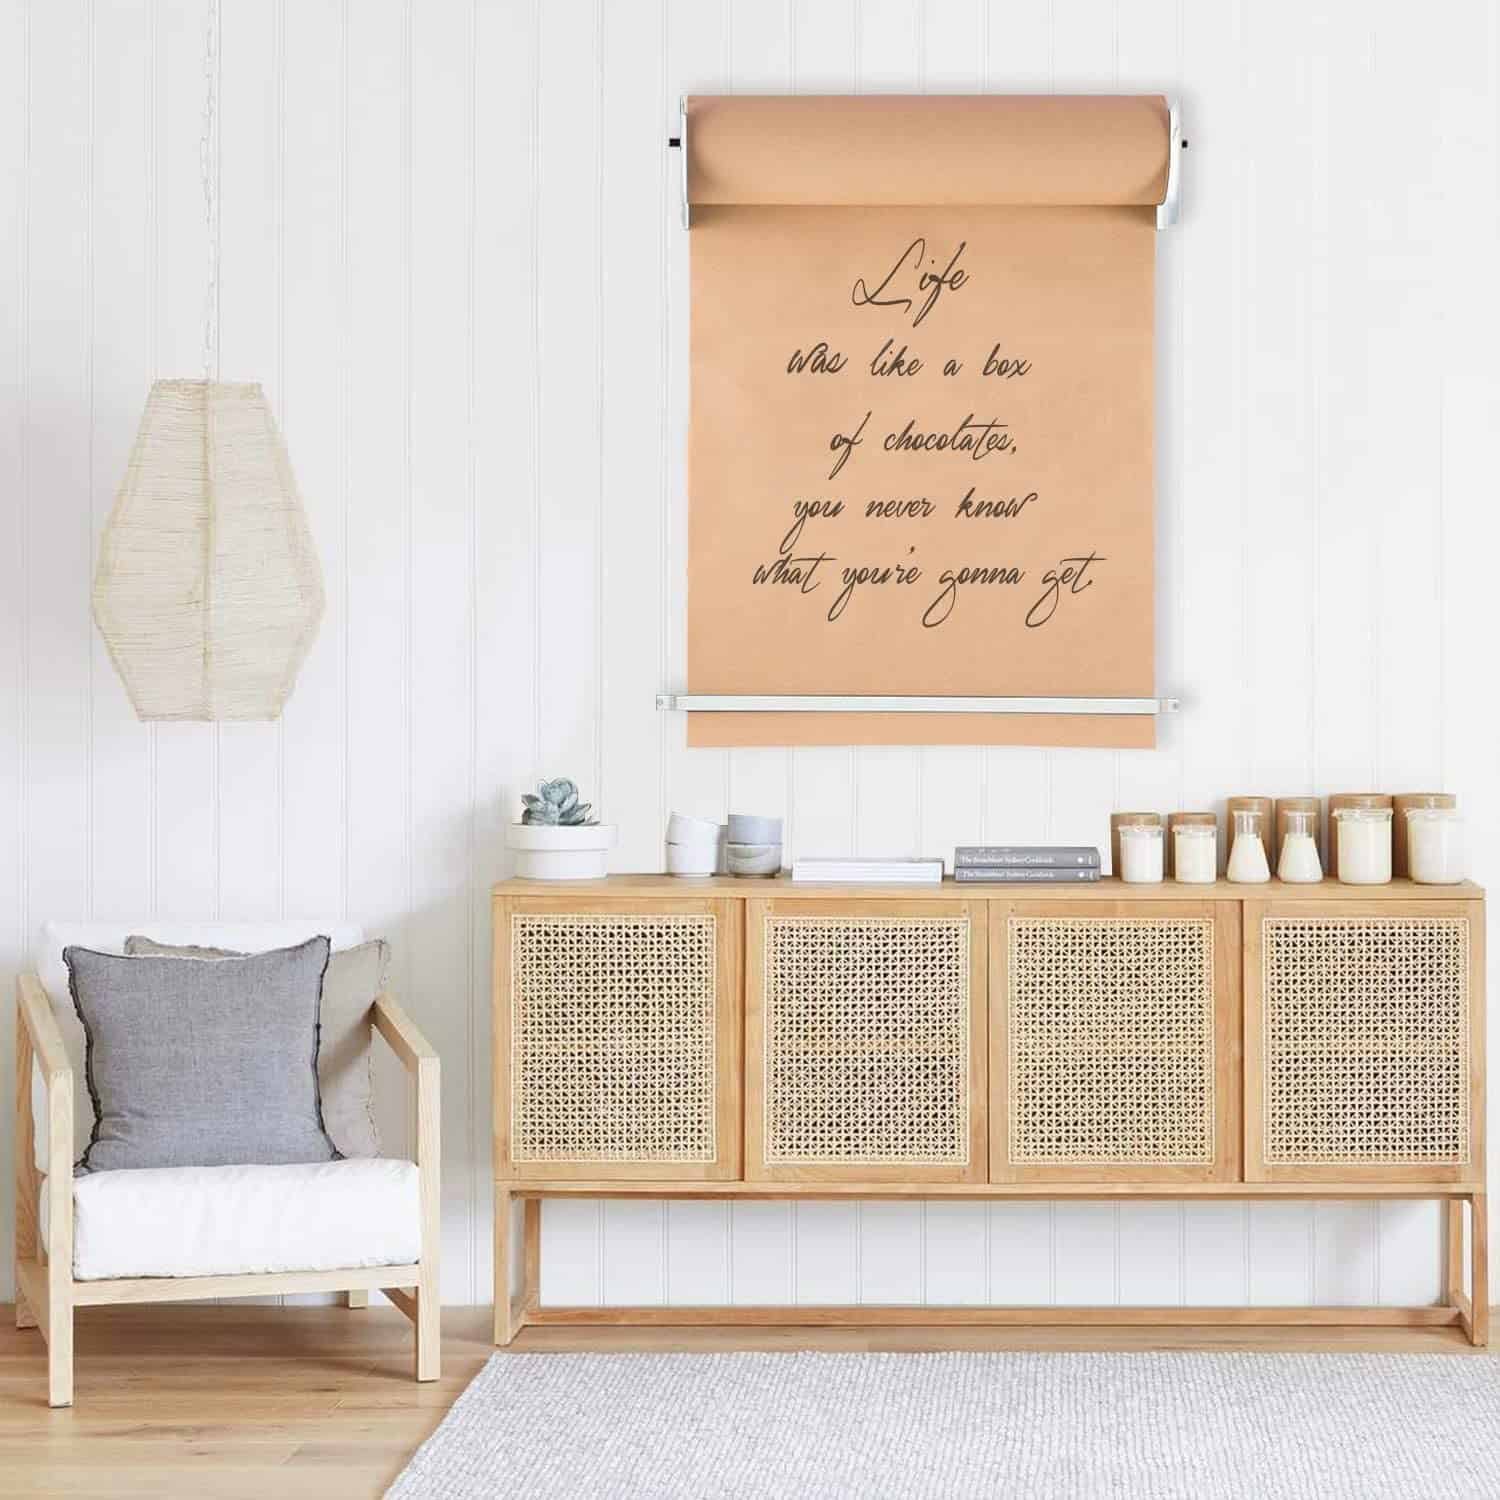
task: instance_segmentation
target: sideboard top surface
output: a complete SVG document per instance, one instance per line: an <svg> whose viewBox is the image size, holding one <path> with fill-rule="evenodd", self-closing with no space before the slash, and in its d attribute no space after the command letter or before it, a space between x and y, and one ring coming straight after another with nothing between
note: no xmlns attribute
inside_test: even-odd
<svg viewBox="0 0 1500 1500"><path fill-rule="evenodd" d="M793 882L787 874L772 878L727 877L687 878L654 873L615 874L598 881L506 879L492 886L494 896L690 899L708 897L720 899L875 900L923 901L1002 900L1048 902L1195 901L1324 902L1459 901L1483 898L1483 888L1471 881L1448 885L1425 885L1402 879L1382 885L1351 885L1328 879L1315 884L1288 884L1277 880L1251 885L1219 881L1213 884L1182 884L1170 880L1157 884L1128 884L1113 876L1089 883L960 883L946 877L941 884L884 885Z"/></svg>

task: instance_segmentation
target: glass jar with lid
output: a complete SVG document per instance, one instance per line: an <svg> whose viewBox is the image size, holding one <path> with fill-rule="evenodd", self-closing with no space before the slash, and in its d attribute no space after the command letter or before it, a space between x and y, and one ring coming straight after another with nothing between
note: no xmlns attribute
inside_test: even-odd
<svg viewBox="0 0 1500 1500"><path fill-rule="evenodd" d="M1390 883L1392 862L1392 811L1391 807L1345 806L1334 810L1336 836L1338 880L1345 884L1368 885Z"/></svg>
<svg viewBox="0 0 1500 1500"><path fill-rule="evenodd" d="M1217 819L1214 814L1174 813L1169 819L1170 852L1174 878L1178 883L1197 884L1213 884L1218 877L1218 836Z"/></svg>
<svg viewBox="0 0 1500 1500"><path fill-rule="evenodd" d="M1348 808L1361 809L1391 809L1394 801L1389 794L1364 792L1360 793L1333 793L1328 798L1328 837L1323 860L1325 874L1331 879L1340 879L1340 854L1337 815L1340 810Z"/></svg>
<svg viewBox="0 0 1500 1500"><path fill-rule="evenodd" d="M1152 822L1141 821L1122 822L1117 826L1120 849L1120 877L1126 884L1153 884L1162 882L1164 874L1164 830L1159 820Z"/></svg>
<svg viewBox="0 0 1500 1500"><path fill-rule="evenodd" d="M1407 815L1413 809L1457 809L1457 798L1451 793L1402 793L1394 795L1392 802L1394 813L1392 828L1392 874L1395 879L1411 877L1408 844L1410 821Z"/></svg>
<svg viewBox="0 0 1500 1500"><path fill-rule="evenodd" d="M1413 807L1404 810L1407 827L1406 850L1409 878L1418 884L1456 884L1465 878L1464 820L1455 807Z"/></svg>

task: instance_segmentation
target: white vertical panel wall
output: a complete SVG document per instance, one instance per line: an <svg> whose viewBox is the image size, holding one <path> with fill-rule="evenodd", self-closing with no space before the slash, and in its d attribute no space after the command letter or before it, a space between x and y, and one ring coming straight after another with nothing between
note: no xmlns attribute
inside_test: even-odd
<svg viewBox="0 0 1500 1500"><path fill-rule="evenodd" d="M137 725L88 618L93 551L151 378L201 372L207 249L199 179L205 7L199 0L0 0L0 962L7 991L38 924L49 915L348 913L396 944L400 989L445 1058L445 1295L484 1302L489 1286L488 884L506 870L501 831L523 786L543 774L574 774L622 827L619 868L657 869L667 810L784 812L793 851L941 853L967 837L1098 842L1111 808L1200 806L1236 793L1438 786L1458 792L1470 816L1479 878L1500 879L1493 585L1497 185L1496 23L1485 0L1193 4L1163 0L222 0L218 141L219 369L266 384L288 438L328 578L328 620L281 724ZM1065 91L1178 90L1190 137L1184 223L1159 241L1157 469L1160 685L1191 700L1154 753L900 748L687 751L682 722L655 714L651 695L683 675L688 258L666 139L682 91ZM1436 1216L1429 1206L559 1204L543 1218L548 1300L1267 1302L1421 1300L1437 1292ZM398 1088L385 1107L393 1138L406 1129Z"/></svg>

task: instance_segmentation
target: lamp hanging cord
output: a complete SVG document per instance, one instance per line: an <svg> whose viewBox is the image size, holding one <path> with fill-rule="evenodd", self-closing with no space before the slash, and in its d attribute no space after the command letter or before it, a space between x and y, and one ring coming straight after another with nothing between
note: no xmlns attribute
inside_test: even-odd
<svg viewBox="0 0 1500 1500"><path fill-rule="evenodd" d="M205 90L200 141L200 176L205 210L207 253L207 271L204 314L203 377L206 383L216 378L218 357L218 307L219 241L216 133L217 127L216 104L218 69L219 0L207 0L204 64Z"/></svg>

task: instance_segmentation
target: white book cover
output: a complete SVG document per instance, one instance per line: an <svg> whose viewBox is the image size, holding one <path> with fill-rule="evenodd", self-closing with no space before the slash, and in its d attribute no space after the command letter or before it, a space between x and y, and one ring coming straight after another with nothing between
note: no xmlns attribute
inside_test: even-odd
<svg viewBox="0 0 1500 1500"><path fill-rule="evenodd" d="M792 881L861 884L939 884L943 876L943 861L939 859L849 857L808 857L795 859L792 866Z"/></svg>

